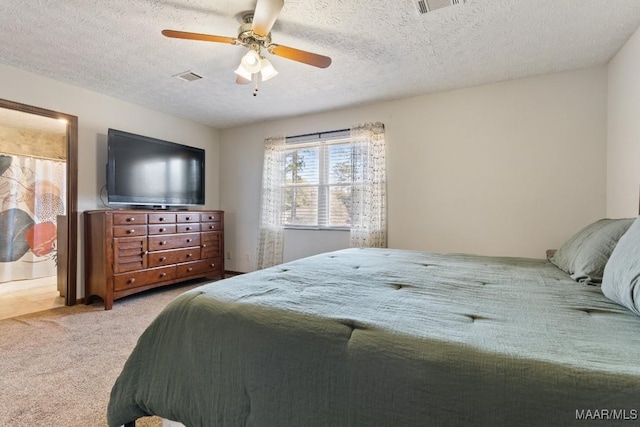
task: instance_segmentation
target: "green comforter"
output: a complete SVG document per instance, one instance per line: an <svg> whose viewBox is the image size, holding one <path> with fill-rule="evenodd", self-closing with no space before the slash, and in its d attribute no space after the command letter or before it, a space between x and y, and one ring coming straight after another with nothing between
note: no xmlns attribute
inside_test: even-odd
<svg viewBox="0 0 640 427"><path fill-rule="evenodd" d="M114 427L152 413L191 426L424 426L459 425L512 426L585 425L637 424L640 405L640 318L606 299L597 287L579 284L546 260L437 254L384 249L348 249L307 258L264 270L212 283L184 293L167 306L141 337L112 390L108 411L109 425Z"/></svg>

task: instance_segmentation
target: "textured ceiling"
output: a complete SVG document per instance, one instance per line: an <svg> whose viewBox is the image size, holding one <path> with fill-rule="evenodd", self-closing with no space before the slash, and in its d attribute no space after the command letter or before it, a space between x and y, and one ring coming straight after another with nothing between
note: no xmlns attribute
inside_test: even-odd
<svg viewBox="0 0 640 427"><path fill-rule="evenodd" d="M246 49L241 46L164 38L160 33L163 28L236 37L243 12L254 10L256 0L4 0L0 1L0 62L105 94L219 128L411 96L432 92L603 64L611 58L640 25L640 0L474 0L419 15L415 0L327 0L305 1L287 0L272 32L273 42L330 56L334 61L328 69L321 69L269 55L280 75L260 85L259 96L252 97L252 85L236 85L234 70ZM190 70L204 77L189 83L171 76Z"/></svg>

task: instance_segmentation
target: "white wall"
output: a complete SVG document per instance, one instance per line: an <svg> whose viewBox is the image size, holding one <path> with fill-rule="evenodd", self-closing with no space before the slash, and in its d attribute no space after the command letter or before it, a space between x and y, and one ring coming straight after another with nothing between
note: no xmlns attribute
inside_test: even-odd
<svg viewBox="0 0 640 427"><path fill-rule="evenodd" d="M218 175L220 155L219 150L219 132L215 129L87 90L0 64L0 97L9 100L73 115L78 117L78 153L79 157L78 178L78 211L103 208L99 195L101 188L105 185L106 177L105 167L107 155L106 138L108 128L113 128L202 148L206 150L206 208L219 208L219 186ZM77 298L84 296L82 215L79 219L80 231L78 238L79 261Z"/></svg>
<svg viewBox="0 0 640 427"><path fill-rule="evenodd" d="M385 124L388 154L389 247L442 252L461 252L494 255L544 257L545 249L557 247L579 228L605 215L606 95L606 67L559 73L295 118L261 123L221 131L221 206L227 213L226 247L234 257L225 264L230 270L247 271L255 269L255 262L264 138L277 135L292 135L346 128L358 123L380 121ZM318 232L289 231L285 237L285 252L289 259L322 251L349 242L344 238L332 239L328 245Z"/></svg>
<svg viewBox="0 0 640 427"><path fill-rule="evenodd" d="M350 239L349 232L340 230L299 230L287 229L284 236L285 244L283 254L283 261L286 262L304 257L349 247Z"/></svg>
<svg viewBox="0 0 640 427"><path fill-rule="evenodd" d="M607 215L613 217L638 216L640 177L640 30L638 30L610 62L608 70L608 130L607 153Z"/></svg>

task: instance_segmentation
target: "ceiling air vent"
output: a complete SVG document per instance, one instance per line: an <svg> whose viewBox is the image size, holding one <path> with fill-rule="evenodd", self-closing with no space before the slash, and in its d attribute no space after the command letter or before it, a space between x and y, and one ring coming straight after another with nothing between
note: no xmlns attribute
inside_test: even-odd
<svg viewBox="0 0 640 427"><path fill-rule="evenodd" d="M202 77L201 76L196 74L191 71L187 71L182 73L174 75L173 77L187 81L191 82L197 80L202 79Z"/></svg>
<svg viewBox="0 0 640 427"><path fill-rule="evenodd" d="M465 0L419 0L416 4L418 12L421 14L425 14L441 8L454 5L463 4Z"/></svg>

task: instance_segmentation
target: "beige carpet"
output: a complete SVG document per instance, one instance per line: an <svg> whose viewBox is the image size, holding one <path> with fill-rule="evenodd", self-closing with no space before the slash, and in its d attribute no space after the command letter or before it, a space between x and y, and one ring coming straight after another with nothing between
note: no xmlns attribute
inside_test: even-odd
<svg viewBox="0 0 640 427"><path fill-rule="evenodd" d="M106 426L106 410L111 388L141 333L165 305L181 293L203 283L199 282L187 284L170 286L164 289L152 290L116 301L112 310L104 311L102 303L59 308L0 321L0 425L16 427L53 426L78 427L95 427ZM137 426L161 426L160 419L155 416L138 420Z"/></svg>

